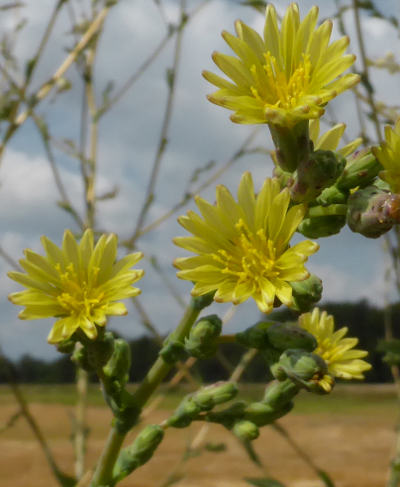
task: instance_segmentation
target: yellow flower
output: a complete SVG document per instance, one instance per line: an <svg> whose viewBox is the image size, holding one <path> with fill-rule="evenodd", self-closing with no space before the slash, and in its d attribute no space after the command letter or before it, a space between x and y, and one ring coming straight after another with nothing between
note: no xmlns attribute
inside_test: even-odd
<svg viewBox="0 0 400 487"><path fill-rule="evenodd" d="M350 155L362 144L362 138L357 138L347 144L338 150L337 148L346 128L346 124L342 123L337 124L329 129L328 131L321 135L320 134L320 126L319 119L315 119L309 121L309 135L314 144L314 150L326 150L335 151L345 157Z"/></svg>
<svg viewBox="0 0 400 487"><path fill-rule="evenodd" d="M301 22L298 6L292 3L287 10L279 30L275 8L271 5L267 5L263 39L255 30L238 20L235 25L237 37L226 32L221 34L238 58L216 52L212 56L216 64L232 81L227 80L208 71L203 72L204 77L219 89L209 96L209 100L235 112L231 117L232 121L239 123L268 123L287 126L292 126L305 119L319 118L324 112L324 105L340 93L356 84L359 80L359 76L355 74L340 75L352 65L355 59L354 55L344 54L350 40L345 36L329 45L332 28L332 22L328 20L317 28L318 8L314 6Z"/></svg>
<svg viewBox="0 0 400 487"><path fill-rule="evenodd" d="M105 326L108 315L126 315L127 310L124 304L116 301L138 295L141 291L131 285L143 276L143 270L131 269L143 256L140 252L128 255L116 262L117 250L117 238L114 234L102 235L94 247L92 230L86 230L78 245L70 230L65 230L61 249L46 237L42 236L42 244L46 253L45 257L29 249L25 250L25 259L20 259L20 265L27 272L9 272L9 277L26 287L27 290L10 294L9 299L15 304L25 306L18 316L22 319L38 319L50 317L60 318L55 323L48 337L49 343L57 343L69 338L79 327L91 340L97 337L97 326Z"/></svg>
<svg viewBox="0 0 400 487"><path fill-rule="evenodd" d="M317 340L318 346L314 352L322 358L326 363L328 367L328 372L334 377L346 379L364 379L363 373L371 368L371 365L360 359L367 356L368 352L361 350L353 349L358 343L358 338L344 338L348 331L348 327L344 327L336 331L334 329L334 316L328 315L324 310L321 314L319 308L314 308L313 312L302 314L299 318L299 322L300 326L313 335Z"/></svg>
<svg viewBox="0 0 400 487"><path fill-rule="evenodd" d="M379 177L388 183L391 189L395 193L400 193L400 119L397 119L394 130L389 126L385 126L385 141L378 147L374 147L372 150L375 156L384 168L384 170L379 173Z"/></svg>
<svg viewBox="0 0 400 487"><path fill-rule="evenodd" d="M238 191L238 202L236 202L227 188L221 185L216 188L216 205L211 205L200 197L196 198L196 203L201 213L202 218L192 211L178 219L180 224L195 236L174 238L175 244L199 255L176 259L174 263L180 271L176 274L180 278L196 282L191 294L197 296L216 291L214 299L219 302L232 302L237 305L252 296L261 311L267 313L271 311L276 297L287 306L292 306L292 289L289 282L305 280L310 275L303 265L308 257L319 249L318 244L310 241L303 241L289 248L289 241L305 215L305 208L302 204L289 208L290 198L288 189L280 190L278 179L266 179L259 194L255 195L251 174L247 172L242 176Z"/></svg>

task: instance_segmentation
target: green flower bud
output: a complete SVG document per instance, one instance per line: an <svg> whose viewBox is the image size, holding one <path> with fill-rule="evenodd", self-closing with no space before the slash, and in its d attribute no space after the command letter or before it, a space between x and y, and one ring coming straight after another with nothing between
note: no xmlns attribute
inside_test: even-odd
<svg viewBox="0 0 400 487"><path fill-rule="evenodd" d="M233 425L238 419L242 418L247 405L246 401L239 401L234 403L227 408L223 410L215 412L209 412L207 415L207 421L216 423L221 424L228 429L232 429Z"/></svg>
<svg viewBox="0 0 400 487"><path fill-rule="evenodd" d="M353 232L359 233L369 238L377 238L391 229L394 223L400 223L400 195L381 190L374 186L369 186L365 188L357 191L350 196L348 200L348 204L347 221L348 225Z"/></svg>
<svg viewBox="0 0 400 487"><path fill-rule="evenodd" d="M235 423L232 430L235 435L241 440L246 442L255 440L259 435L259 429L255 424L250 421L246 420L242 420Z"/></svg>
<svg viewBox="0 0 400 487"><path fill-rule="evenodd" d="M234 398L238 391L237 384L233 382L218 382L214 384L203 388L196 392L193 396L193 401L200 407L202 411L208 411L217 405L228 401Z"/></svg>
<svg viewBox="0 0 400 487"><path fill-rule="evenodd" d="M280 351L284 351L288 349L300 349L312 352L317 346L317 342L314 336L295 324L287 323L277 323L268 328L267 333L269 341L274 348Z"/></svg>
<svg viewBox="0 0 400 487"><path fill-rule="evenodd" d="M308 121L305 120L290 128L279 125L269 124L269 127L276 150L274 156L274 160L283 171L294 172L302 161L307 160L309 156L311 145L309 138L309 132Z"/></svg>
<svg viewBox="0 0 400 487"><path fill-rule="evenodd" d="M337 179L343 171L346 162L343 156L337 153L330 151L322 150L318 150L310 154L309 158L301 163L298 167L297 171L289 188L294 202L310 202L316 199L324 189L334 184Z"/></svg>
<svg viewBox="0 0 400 487"><path fill-rule="evenodd" d="M244 419L248 420L260 427L271 423L288 412L288 410L292 408L292 404L286 403L283 407L279 409L275 409L269 405L262 402L254 402L249 405L246 409L244 415Z"/></svg>
<svg viewBox="0 0 400 487"><path fill-rule="evenodd" d="M239 333L237 333L235 337L237 342L247 347L251 348L255 348L260 350L265 349L271 347L268 337L267 330L275 323L271 322L261 321Z"/></svg>
<svg viewBox="0 0 400 487"><path fill-rule="evenodd" d="M370 148L356 152L353 156L347 160L346 166L341 175L338 179L336 184L339 189L348 190L357 187L364 187L371 183L378 174L382 168L382 167L378 161L370 151Z"/></svg>
<svg viewBox="0 0 400 487"><path fill-rule="evenodd" d="M181 403L177 409L173 414L167 421L168 426L179 428L183 428L189 426L202 410L200 406L195 402L191 396L184 399Z"/></svg>
<svg viewBox="0 0 400 487"><path fill-rule="evenodd" d="M185 349L190 355L199 358L207 358L212 356L216 353L217 347L217 340L222 330L222 322L217 315L210 315L199 320L194 326L185 342Z"/></svg>
<svg viewBox="0 0 400 487"><path fill-rule="evenodd" d="M287 378L301 382L308 381L316 377L323 377L327 372L327 365L320 356L301 350L286 350L281 356L278 362L271 367L271 371L275 378L281 381Z"/></svg>
<svg viewBox="0 0 400 487"><path fill-rule="evenodd" d="M324 206L328 206L332 204L346 204L349 193L347 190L342 190L337 187L337 184L324 189L320 195L316 199L316 204Z"/></svg>
<svg viewBox="0 0 400 487"><path fill-rule="evenodd" d="M120 481L128 475L134 470L145 463L151 458L164 436L164 429L158 425L148 425L142 430L134 441L132 445L122 450L115 465L113 473L113 482L115 483Z"/></svg>
<svg viewBox="0 0 400 487"><path fill-rule="evenodd" d="M293 309L301 312L305 312L309 310L321 299L323 287L321 279L315 275L311 273L310 277L302 281L290 282L290 286L292 287L292 296L294 304Z"/></svg>
<svg viewBox="0 0 400 487"><path fill-rule="evenodd" d="M275 381L269 384L265 391L264 397L262 402L270 406L272 409L277 410L282 409L285 405L289 403L299 391L299 386L289 379L287 379L281 382Z"/></svg>
<svg viewBox="0 0 400 487"><path fill-rule="evenodd" d="M183 343L177 341L171 340L164 344L159 354L167 364L174 364L183 358L186 354L185 348Z"/></svg>
<svg viewBox="0 0 400 487"><path fill-rule="evenodd" d="M112 380L118 380L122 384L126 384L129 379L129 372L131 364L131 351L129 345L125 340L121 339L116 339L114 342L114 349L110 359L107 363L103 368L103 372L106 377Z"/></svg>
<svg viewBox="0 0 400 487"><path fill-rule="evenodd" d="M341 228L345 225L346 221L346 215L324 215L326 216L308 217L303 220L298 227L297 231L303 235L308 238L319 238L334 235L340 232Z"/></svg>

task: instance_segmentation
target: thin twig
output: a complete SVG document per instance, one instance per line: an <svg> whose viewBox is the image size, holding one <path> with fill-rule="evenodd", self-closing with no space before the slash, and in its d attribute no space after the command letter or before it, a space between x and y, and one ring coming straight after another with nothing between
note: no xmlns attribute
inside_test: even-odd
<svg viewBox="0 0 400 487"><path fill-rule="evenodd" d="M359 12L358 5L358 0L352 0L356 30L357 36L360 52L362 64L362 77L366 86L366 90L369 103L371 110L371 118L374 124L375 128L376 135L379 143L381 143L383 139L382 138L381 128L379 122L375 102L372 91L372 86L370 82L369 71L364 42L362 32Z"/></svg>
<svg viewBox="0 0 400 487"><path fill-rule="evenodd" d="M235 163L246 154L246 150L258 133L260 129L256 127L243 142L239 148L225 164L220 167L217 171L204 182L191 192L185 194L184 197L169 210L161 216L143 228L139 233L137 237L138 238L149 232L171 217L175 213L183 207L196 195L205 189L212 183L214 182ZM130 248L130 240L122 243Z"/></svg>
<svg viewBox="0 0 400 487"><path fill-rule="evenodd" d="M47 96L58 81L65 73L76 59L81 52L87 45L102 26L107 15L111 7L111 3L108 3L99 13L80 40L71 51L59 67L51 78L42 85L33 98L28 109L18 115L12 124L10 124L3 138L0 148L0 162L3 155L6 144L11 138L19 127L21 127L31 114L34 107L35 107Z"/></svg>
<svg viewBox="0 0 400 487"><path fill-rule="evenodd" d="M135 228L131 237L128 241L130 246L133 247L142 227L147 214L154 199L154 191L164 153L168 142L168 136L172 113L178 71L179 69L182 40L185 25L186 13L186 0L180 0L180 11L181 21L176 38L174 54L173 65L168 75L168 86L169 90L158 145L152 169L143 204L139 213Z"/></svg>

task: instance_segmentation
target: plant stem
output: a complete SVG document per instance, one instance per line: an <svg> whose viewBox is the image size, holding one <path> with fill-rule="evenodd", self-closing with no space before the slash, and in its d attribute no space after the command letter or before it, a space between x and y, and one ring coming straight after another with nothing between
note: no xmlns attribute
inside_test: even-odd
<svg viewBox="0 0 400 487"><path fill-rule="evenodd" d="M75 461L75 472L77 480L81 479L85 471L86 436L86 417L87 395L88 379L86 371L79 367L77 367L77 388L78 398L76 406L76 425L74 439Z"/></svg>
<svg viewBox="0 0 400 487"><path fill-rule="evenodd" d="M141 408L144 406L155 390L174 365L167 364L160 356L156 361L139 387L133 395L133 400L136 405ZM188 306L180 323L176 329L171 335L171 339L178 341L182 341L187 336L195 321L200 313L201 309L194 305L194 300L192 300L191 304Z"/></svg>
<svg viewBox="0 0 400 487"><path fill-rule="evenodd" d="M125 437L126 433L120 434L114 426L110 433L92 480L91 487L104 487L109 485L112 480L112 471ZM166 363L162 357L159 357L148 372L147 375L137 390L132 394L132 403L135 404L140 412L148 400L168 373L175 365ZM194 323L201 311L207 304L201 305L196 299L192 299L191 303L186 310L176 330L170 335L170 339L179 341L183 341L190 331Z"/></svg>
<svg viewBox="0 0 400 487"><path fill-rule="evenodd" d="M108 486L111 480L112 476L113 467L116 461L126 435L118 432L114 426L110 431L102 454L99 460L98 466L92 480L91 487L103 487Z"/></svg>

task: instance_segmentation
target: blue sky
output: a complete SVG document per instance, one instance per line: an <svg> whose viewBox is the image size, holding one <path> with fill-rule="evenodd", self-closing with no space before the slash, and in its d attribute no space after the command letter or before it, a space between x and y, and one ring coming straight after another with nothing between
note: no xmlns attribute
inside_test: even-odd
<svg viewBox="0 0 400 487"><path fill-rule="evenodd" d="M202 69L216 70L211 59L213 50L230 52L219 34L223 29L233 32L233 23L238 17L259 31L262 27L263 15L232 1L212 0L189 24L184 35L181 62L177 80L177 91L167 149L156 188L156 198L148 217L148 223L160 216L182 197L193 171L211 160L216 161L216 167L203 175L204 179L230 158L253 128L231 124L227 111L208 102L205 95L213 90L201 76ZM117 199L99 204L98 226L125 238L131 233L142 202L158 139L167 91L165 72L172 62L172 46L171 42L129 93L100 121L98 192L104 192L118 185L119 193ZM16 261L27 246L40 252L40 236L44 234L59 243L65 227L77 230L70 217L55 206L58 196L41 142L33 123L28 120L8 146L0 173L0 244ZM385 264L380 240L367 240L346 229L336 236L320 240L321 250L310 259L308 267L322 278L324 283L324 300L358 300L364 297L381 306L384 296L383 272ZM98 98L109 80L113 80L117 88L141 65L165 34L165 28L154 2L147 0L121 1L111 12L107 21L96 66L96 90ZM3 259L0 263L0 345L10 358L26 353L40 357L53 358L57 353L45 340L53 320L26 322L18 320L16 307L7 302L7 294L19 288L4 275L11 267ZM54 100L52 96L39 107L38 112L45 115L55 138L77 139L82 88L73 66L65 76L73 82L73 89ZM149 262L144 261L146 276L139 282L142 292L141 301L162 334L173 328L181 313L179 305L166 291ZM172 260L183 253L171 243L172 236L185 234L175 220L183 210L140 240L138 246L147 256L156 255L161 266L186 300L192 285L175 279ZM33 56L54 0L40 0L40 10L36 2L28 1L21 14L29 20L16 45L17 58L26 60ZM69 17L62 13L32 84L38 86L53 74L65 56L65 47L71 44ZM369 57L378 58L393 50L397 60L400 46L397 31L382 20L363 16L363 26ZM272 164L265 155L253 154L242 159L201 194L212 201L217 183L225 183L234 193L243 170L250 170L258 186L272 171ZM82 188L77 163L56 150L57 161L72 200L82 210ZM349 137L355 137L359 131L352 94L344 94L331 104L337 119L347 123ZM398 77L373 69L377 99L399 105ZM130 307L129 317L112 320L111 326L129 338L144 333L135 310ZM237 307L228 327L233 330L258 319L259 314L253 301ZM335 1L299 1L302 17L314 3L320 4L321 18L329 16L335 9ZM351 38L350 51L358 54L352 13L346 12L345 23ZM164 1L166 15L173 22L177 19L179 1ZM253 145L272 148L267 129L262 128ZM0 31L7 31L17 19L13 14L3 14L0 18ZM397 2L386 0L377 4L399 17ZM230 305L214 305L210 311L223 314L230 309ZM279 1L278 11L283 12L289 1ZM198 5L198 1L188 1L189 10ZM84 11L86 2L76 2ZM339 37L335 26L333 37Z"/></svg>

